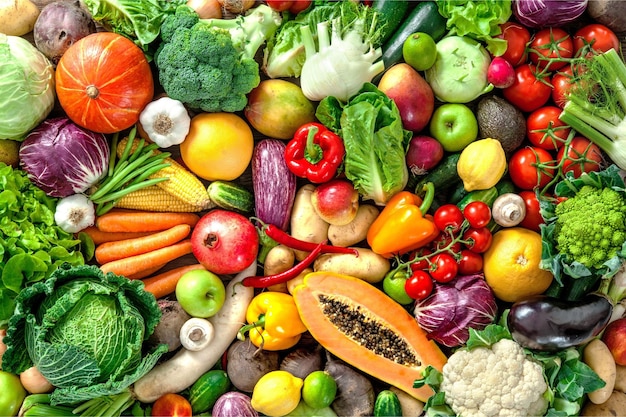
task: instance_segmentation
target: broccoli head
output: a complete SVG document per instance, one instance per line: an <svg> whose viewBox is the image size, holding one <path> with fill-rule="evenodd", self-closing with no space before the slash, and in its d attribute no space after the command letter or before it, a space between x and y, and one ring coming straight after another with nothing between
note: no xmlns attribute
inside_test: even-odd
<svg viewBox="0 0 626 417"><path fill-rule="evenodd" d="M167 17L161 27L161 42L154 58L160 83L169 97L183 102L190 108L207 112L233 112L242 110L247 105L247 94L260 83L259 64L253 59L258 49L280 24L280 16L265 4L251 10L249 14L232 19L200 19L196 12L185 4L177 7L175 13Z"/></svg>
<svg viewBox="0 0 626 417"><path fill-rule="evenodd" d="M556 219L554 232L557 250L572 260L580 263L589 268L600 268L602 264L617 255L626 240L626 223L624 219L626 215L626 201L623 195L617 191L607 187L601 189L586 184L572 197L558 204L555 209Z"/></svg>

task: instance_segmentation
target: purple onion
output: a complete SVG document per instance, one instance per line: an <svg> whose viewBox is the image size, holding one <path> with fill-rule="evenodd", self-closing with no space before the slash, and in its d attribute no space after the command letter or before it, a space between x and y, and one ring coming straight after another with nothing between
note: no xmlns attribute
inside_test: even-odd
<svg viewBox="0 0 626 417"><path fill-rule="evenodd" d="M447 284L436 283L431 295L425 299L415 303L414 315L418 323L428 334L429 338L447 347L455 347L464 344L469 336L469 328L481 330L494 321L497 313L497 306L495 297L491 289L486 282L482 273L473 275L459 276Z"/></svg>
<svg viewBox="0 0 626 417"><path fill-rule="evenodd" d="M556 27L575 20L583 14L587 8L588 0L513 0L512 7L513 14L519 22L526 27L538 29L551 26Z"/></svg>
<svg viewBox="0 0 626 417"><path fill-rule="evenodd" d="M251 406L251 398L247 395L240 392L231 391L220 396L215 403L212 409L211 415L214 417L258 417L259 415L257 411Z"/></svg>
<svg viewBox="0 0 626 417"><path fill-rule="evenodd" d="M87 191L92 186L96 184L107 172L110 154L110 150L105 135L84 129L72 122L69 118L59 117L45 120L29 133L21 145L19 153L21 168L25 171L32 182L44 191L47 195L60 198Z"/></svg>

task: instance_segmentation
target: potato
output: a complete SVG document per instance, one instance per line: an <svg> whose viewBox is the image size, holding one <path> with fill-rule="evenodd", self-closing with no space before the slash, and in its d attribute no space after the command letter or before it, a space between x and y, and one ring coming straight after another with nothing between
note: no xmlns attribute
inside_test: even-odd
<svg viewBox="0 0 626 417"><path fill-rule="evenodd" d="M392 386L393 387L388 388L397 395L400 402L402 413L402 417L414 417L422 415L423 410L425 403L415 398L404 391Z"/></svg>
<svg viewBox="0 0 626 417"><path fill-rule="evenodd" d="M331 243L336 246L347 247L352 246L366 239L369 228L379 214L379 210L376 206L369 204L361 204L358 209L355 217L353 221L345 225L340 226L331 224L328 229L328 238Z"/></svg>
<svg viewBox="0 0 626 417"><path fill-rule="evenodd" d="M622 365L617 365L616 363L616 379L614 388L615 390L620 391L626 393L626 366Z"/></svg>
<svg viewBox="0 0 626 417"><path fill-rule="evenodd" d="M595 404L602 404L606 402L613 392L616 380L616 365L611 352L605 343L599 339L594 339L586 345L583 351L583 362L593 369L606 384L605 386L588 394L589 400Z"/></svg>
<svg viewBox="0 0 626 417"><path fill-rule="evenodd" d="M607 416L626 416L626 394L619 391L613 391L607 400L607 401L601 404L595 404L592 402L587 402L581 411L581 416L592 416L596 417Z"/></svg>
<svg viewBox="0 0 626 417"><path fill-rule="evenodd" d="M284 272L294 266L295 260L295 255L294 250L284 245L280 244L279 245L272 247L268 252L265 258L264 267L264 275L272 275ZM287 283L279 284L268 287L268 290L272 291L287 292Z"/></svg>
<svg viewBox="0 0 626 417"><path fill-rule="evenodd" d="M6 35L17 36L22 36L32 31L40 12L39 8L29 0L0 0L0 31Z"/></svg>
<svg viewBox="0 0 626 417"><path fill-rule="evenodd" d="M381 282L389 271L391 266L389 260L367 248L355 247L359 254L358 258L351 254L343 254L329 253L320 255L315 261L313 267L314 271L328 271L348 275L365 280L370 283L376 283Z"/></svg>
<svg viewBox="0 0 626 417"><path fill-rule="evenodd" d="M326 241L328 237L328 230L330 225L319 216L315 210L311 202L311 195L315 189L315 186L311 184L304 184L296 193L292 210L290 223L291 235L296 238L307 242L320 243ZM296 259L301 260L305 258L308 253L301 251L295 251Z"/></svg>

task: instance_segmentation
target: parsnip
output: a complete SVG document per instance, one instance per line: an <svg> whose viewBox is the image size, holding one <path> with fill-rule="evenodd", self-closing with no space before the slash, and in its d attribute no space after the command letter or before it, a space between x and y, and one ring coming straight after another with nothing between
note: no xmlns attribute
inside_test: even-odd
<svg viewBox="0 0 626 417"><path fill-rule="evenodd" d="M22 36L32 31L41 10L30 0L0 0L0 32L13 36Z"/></svg>

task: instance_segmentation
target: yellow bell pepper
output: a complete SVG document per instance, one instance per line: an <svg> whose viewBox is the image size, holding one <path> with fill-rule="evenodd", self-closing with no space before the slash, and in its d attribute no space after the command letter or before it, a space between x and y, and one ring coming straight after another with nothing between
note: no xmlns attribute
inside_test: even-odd
<svg viewBox="0 0 626 417"><path fill-rule="evenodd" d="M260 293L253 298L246 312L246 318L248 325L243 327L243 331L248 331L251 342L256 346L266 350L283 350L294 346L301 339L301 334L307 330L299 315L295 302L290 294L273 291L266 291Z"/></svg>
<svg viewBox="0 0 626 417"><path fill-rule="evenodd" d="M425 215L433 201L434 195L434 187L431 182L424 186L426 192L423 200L416 194L406 191L402 191L394 195L388 202L368 230L367 241L372 250L376 253L385 257L390 258L396 255L401 255L422 247L433 241L439 235L439 231L433 221Z"/></svg>

